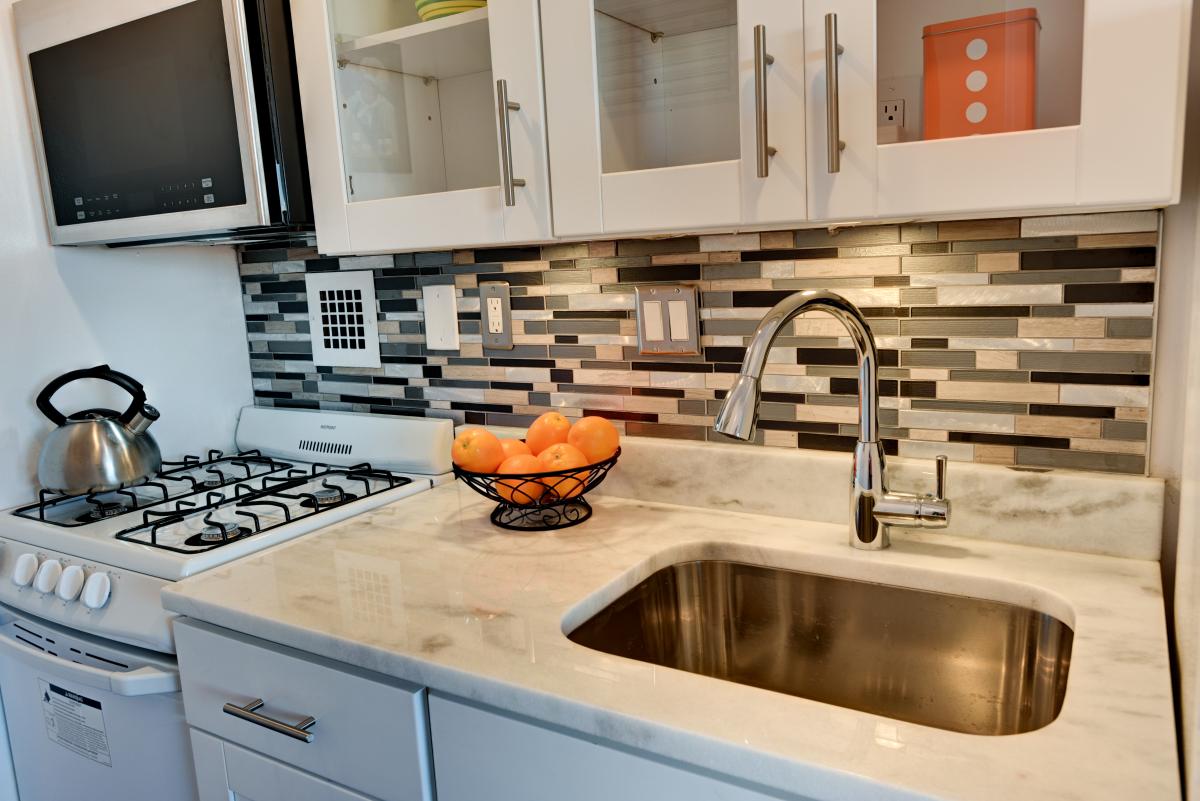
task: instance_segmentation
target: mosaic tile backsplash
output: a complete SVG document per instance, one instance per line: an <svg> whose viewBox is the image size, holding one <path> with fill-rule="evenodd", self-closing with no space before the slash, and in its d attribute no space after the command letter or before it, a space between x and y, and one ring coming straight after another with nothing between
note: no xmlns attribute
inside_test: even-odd
<svg viewBox="0 0 1200 801"><path fill-rule="evenodd" d="M461 423L524 425L546 409L610 417L630 435L729 441L710 430L720 401L738 371L749 335L768 307L795 290L821 288L841 293L864 310L881 350L882 433L887 453L999 464L1137 473L1145 472L1160 214L1140 212L929 223L581 243L465 251L331 258L300 250L245 250L241 270L256 403L267 406L446 417ZM829 316L814 314L797 319L793 335L778 339L765 382L758 443L773 446L851 451L857 432L855 354L843 328ZM383 367L376 369L313 366L303 273L341 269L374 271ZM652 357L638 355L633 287L655 282L694 284L701 297L701 357ZM462 348L456 352L425 350L420 287L450 283L457 287ZM486 351L481 345L478 282L504 280L511 284L515 349Z"/></svg>

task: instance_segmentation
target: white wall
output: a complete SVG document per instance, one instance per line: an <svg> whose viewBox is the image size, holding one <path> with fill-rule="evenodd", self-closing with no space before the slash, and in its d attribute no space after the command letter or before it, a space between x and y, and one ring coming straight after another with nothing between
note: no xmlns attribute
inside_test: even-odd
<svg viewBox="0 0 1200 801"><path fill-rule="evenodd" d="M26 501L35 495L34 476L39 445L49 425L33 406L33 398L50 379L69 370L105 362L145 383L150 400L163 414L153 430L166 456L211 447L231 447L237 410L252 400L247 349L235 255L231 248L156 248L136 250L49 247L36 179L13 30L11 0L0 0L0 467L0 508ZM67 410L95 406L124 407L120 391L103 385L60 394Z"/></svg>

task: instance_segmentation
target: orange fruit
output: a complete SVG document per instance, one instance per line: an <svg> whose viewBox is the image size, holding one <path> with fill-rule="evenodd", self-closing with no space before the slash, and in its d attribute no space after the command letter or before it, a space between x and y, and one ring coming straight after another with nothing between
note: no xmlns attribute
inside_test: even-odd
<svg viewBox="0 0 1200 801"><path fill-rule="evenodd" d="M546 486L536 479L512 479L497 481L494 486L498 494L508 502L515 505L529 505L537 502L546 490ZM542 468L538 458L528 454L518 454L505 459L496 471L500 474L526 474L542 472Z"/></svg>
<svg viewBox="0 0 1200 801"><path fill-rule="evenodd" d="M557 412L547 412L538 417L528 429L526 440L532 454L538 455L544 450L552 445L560 443L566 443L571 424L563 415Z"/></svg>
<svg viewBox="0 0 1200 801"><path fill-rule="evenodd" d="M590 464L595 464L611 457L616 451L619 445L619 433L614 425L607 419L596 416L584 417L573 424L568 434L567 442L582 452Z"/></svg>
<svg viewBox="0 0 1200 801"><path fill-rule="evenodd" d="M587 457L577 448L567 443L557 443L546 448L537 458L543 472L560 472L589 465ZM582 492L588 475L588 471L580 471L560 477L543 478L542 481L546 487L561 498L575 497Z"/></svg>
<svg viewBox="0 0 1200 801"><path fill-rule="evenodd" d="M520 440L514 439L501 439L500 442L505 460L517 455L532 455L530 448L525 443Z"/></svg>
<svg viewBox="0 0 1200 801"><path fill-rule="evenodd" d="M463 431L455 439L452 445L452 461L466 471L480 473L492 473L504 459L504 453L499 439L488 431L478 428L471 428Z"/></svg>

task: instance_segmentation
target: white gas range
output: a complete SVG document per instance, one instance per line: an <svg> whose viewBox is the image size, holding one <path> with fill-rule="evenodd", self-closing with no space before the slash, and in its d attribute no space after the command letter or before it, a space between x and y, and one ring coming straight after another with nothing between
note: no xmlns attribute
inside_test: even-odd
<svg viewBox="0 0 1200 801"><path fill-rule="evenodd" d="M69 497L43 493L39 501L0 513L0 684L20 794L27 801L85 792L91 799L192 798L195 794L171 630L172 614L161 608L160 590L170 583L453 480L449 455L454 430L451 421L247 407L239 416L236 454L215 451L170 462L145 483L115 492Z"/></svg>

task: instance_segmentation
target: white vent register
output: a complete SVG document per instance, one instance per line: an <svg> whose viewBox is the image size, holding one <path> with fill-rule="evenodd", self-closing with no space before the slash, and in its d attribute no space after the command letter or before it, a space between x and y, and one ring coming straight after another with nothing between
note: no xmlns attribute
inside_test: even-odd
<svg viewBox="0 0 1200 801"><path fill-rule="evenodd" d="M374 287L374 277L371 271L306 273L305 279L314 365L320 366L343 367L381 367L378 331L377 310Z"/></svg>

